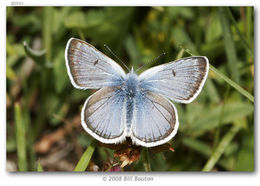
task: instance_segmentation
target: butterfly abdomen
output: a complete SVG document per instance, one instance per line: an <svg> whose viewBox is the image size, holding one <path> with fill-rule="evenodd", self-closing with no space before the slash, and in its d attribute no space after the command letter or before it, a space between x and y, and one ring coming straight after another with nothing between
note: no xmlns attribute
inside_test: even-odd
<svg viewBox="0 0 260 186"><path fill-rule="evenodd" d="M136 97L140 94L139 87L139 81L138 76L134 73L130 73L126 75L125 83L124 83L123 87L126 99L126 125L129 130L131 127L132 119L133 119L135 100L136 102Z"/></svg>

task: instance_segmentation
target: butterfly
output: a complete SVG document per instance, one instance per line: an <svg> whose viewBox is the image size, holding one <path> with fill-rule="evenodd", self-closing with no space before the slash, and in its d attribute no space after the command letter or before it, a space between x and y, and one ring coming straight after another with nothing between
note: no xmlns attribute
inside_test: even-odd
<svg viewBox="0 0 260 186"><path fill-rule="evenodd" d="M179 125L177 110L173 103L169 100L180 103L190 103L198 96L207 78L209 67L208 57L200 56L189 57L153 67L143 72L138 76L132 68L129 73L126 74L122 67L88 43L79 39L71 38L68 42L65 51L65 58L67 70L70 79L73 86L78 89L100 89L87 98L82 109L81 116L81 123L84 129L93 137L102 143L113 144L122 143L127 137L131 138L133 144L148 147L158 146L167 142L173 138L177 132Z"/></svg>

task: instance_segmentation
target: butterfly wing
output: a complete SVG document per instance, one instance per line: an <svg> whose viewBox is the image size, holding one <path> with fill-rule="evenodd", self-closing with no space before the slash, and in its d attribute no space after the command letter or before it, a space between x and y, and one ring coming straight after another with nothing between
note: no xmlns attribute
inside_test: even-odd
<svg viewBox="0 0 260 186"><path fill-rule="evenodd" d="M84 129L92 136L103 143L119 143L125 139L125 132L126 114L125 97L122 95L120 90L115 87L104 87L96 92L85 101L82 111L81 116L81 123Z"/></svg>
<svg viewBox="0 0 260 186"><path fill-rule="evenodd" d="M194 57L196 56L192 57L184 58L183 59L154 67L147 70L140 75L140 79L141 85L143 89L158 93L167 97L177 102L185 103L189 103L193 101L197 96L200 92L206 80L209 68L209 63L207 58L202 56Z"/></svg>
<svg viewBox="0 0 260 186"><path fill-rule="evenodd" d="M125 72L118 64L108 57L100 52L94 47L86 42L75 38L72 38L68 41L65 52L65 57L67 69L70 79L75 88L82 89L96 89L108 86L114 86L118 85L123 77L125 77Z"/></svg>
<svg viewBox="0 0 260 186"><path fill-rule="evenodd" d="M134 105L134 111L132 125L132 136L131 134L132 141L138 145L149 147L156 146L165 143L175 136L177 132L179 124L178 119L177 111L174 105L167 99L159 95L152 92L146 92L146 94L142 96L136 98Z"/></svg>

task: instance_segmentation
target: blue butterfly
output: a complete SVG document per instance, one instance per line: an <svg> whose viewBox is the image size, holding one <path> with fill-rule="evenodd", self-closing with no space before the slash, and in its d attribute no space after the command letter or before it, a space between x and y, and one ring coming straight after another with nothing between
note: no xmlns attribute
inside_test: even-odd
<svg viewBox="0 0 260 186"><path fill-rule="evenodd" d="M189 103L193 101L200 92L206 80L209 68L209 63L207 58L202 56L184 58L173 62L153 67L145 71L138 76L133 69L127 74L124 71L118 64L91 45L84 41L72 37L67 44L65 52L66 65L68 74L74 87L80 89L99 89L85 101L81 114L81 123L83 127L89 134L102 143L114 144L123 142L127 136L131 138L133 144L149 147L160 145L165 143L172 139L177 132L179 124L177 110L174 105L169 99L181 103Z"/></svg>

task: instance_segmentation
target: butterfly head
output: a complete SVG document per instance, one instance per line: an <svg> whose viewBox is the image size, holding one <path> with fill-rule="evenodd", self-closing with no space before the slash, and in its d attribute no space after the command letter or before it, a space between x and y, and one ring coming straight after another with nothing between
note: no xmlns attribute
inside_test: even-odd
<svg viewBox="0 0 260 186"><path fill-rule="evenodd" d="M132 66L130 73L133 74L135 74L134 69Z"/></svg>

